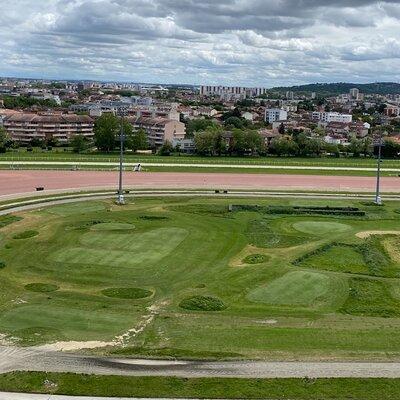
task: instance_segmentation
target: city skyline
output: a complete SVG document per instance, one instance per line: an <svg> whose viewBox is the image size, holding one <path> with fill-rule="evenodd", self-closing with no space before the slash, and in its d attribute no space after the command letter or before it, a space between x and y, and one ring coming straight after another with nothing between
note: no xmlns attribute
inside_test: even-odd
<svg viewBox="0 0 400 400"><path fill-rule="evenodd" d="M354 0L350 1L294 1L224 0L215 5L213 1L167 0L49 0L38 2L31 0L17 0L2 6L0 38L2 45L0 49L0 75L41 79L66 79L177 84L216 84L236 86L263 87L286 86L319 82L353 82L362 83L380 81L398 82L400 77L395 65L400 57L400 36L396 30L400 17L400 6L397 1Z"/></svg>

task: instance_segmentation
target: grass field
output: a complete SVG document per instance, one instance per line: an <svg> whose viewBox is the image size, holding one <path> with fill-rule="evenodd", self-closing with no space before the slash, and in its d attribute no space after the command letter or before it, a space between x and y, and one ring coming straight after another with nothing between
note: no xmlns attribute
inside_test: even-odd
<svg viewBox="0 0 400 400"><path fill-rule="evenodd" d="M196 398L219 399L223 398L238 399L262 399L279 400L283 399L302 400L382 400L397 400L400 396L400 379L354 379L350 378L320 379L299 378L277 379L246 379L224 378L194 378L158 377L97 376L89 375L31 372L33 373L18 372L9 374L0 375L0 390L7 391L17 391L29 393L41 393L83 396L135 397L188 398Z"/></svg>
<svg viewBox="0 0 400 400"><path fill-rule="evenodd" d="M382 208L358 201L277 199L266 200L187 198L156 199L137 199L120 208L109 201L93 201L60 205L0 218L0 311L0 333L7 335L7 340L18 345L35 345L60 341L106 341L116 345L94 350L94 353L145 356L207 358L331 359L388 360L400 359L400 283L399 236L386 234L362 239L355 234L366 231L400 231L400 203L388 202ZM261 208L257 211L227 211L230 203L245 205L355 207L366 212L365 216L336 216L268 214ZM120 339L121 335L137 327L137 332Z"/></svg>
<svg viewBox="0 0 400 400"><path fill-rule="evenodd" d="M260 173L285 173L289 172L283 167L293 167L297 169L290 169L290 174L374 176L375 171L354 171L346 169L337 171L330 169L320 169L312 170L302 169L302 167L343 168L376 168L376 162L375 158L362 158L344 157L340 158L328 157L316 158L278 157L205 157L190 155L173 156L141 155L133 154L128 152L125 156L125 161L129 163L154 163L160 165L145 166L145 171L156 172L191 172ZM105 153L76 154L57 147L51 151L36 149L31 153L22 148L15 151L0 154L0 162L21 162L25 161L38 162L61 162L68 163L64 166L60 165L28 165L18 166L22 169L69 169L78 162L107 163L118 163L119 152ZM397 176L400 172L400 160L390 159L382 161L382 176ZM98 165L86 166L82 165L81 169L111 170L117 166ZM195 164L207 164L209 167L196 167ZM10 165L4 164L0 168L10 169ZM257 168L264 165L272 169L265 169ZM239 168L242 166L255 166L252 168ZM395 171L385 171L386 168L397 170ZM168 164L183 164L179 166L173 166Z"/></svg>

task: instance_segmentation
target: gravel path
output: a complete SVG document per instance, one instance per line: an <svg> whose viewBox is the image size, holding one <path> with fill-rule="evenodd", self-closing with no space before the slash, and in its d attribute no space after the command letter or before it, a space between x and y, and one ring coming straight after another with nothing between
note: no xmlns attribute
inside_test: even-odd
<svg viewBox="0 0 400 400"><path fill-rule="evenodd" d="M312 378L350 377L359 378L400 378L400 363L336 362L281 362L247 361L213 362L185 361L142 360L123 358L92 357L68 353L42 351L38 348L16 348L2 346L0 350L0 373L15 371L71 372L104 375L158 376L201 377L228 377L251 378L301 378L306 376Z"/></svg>

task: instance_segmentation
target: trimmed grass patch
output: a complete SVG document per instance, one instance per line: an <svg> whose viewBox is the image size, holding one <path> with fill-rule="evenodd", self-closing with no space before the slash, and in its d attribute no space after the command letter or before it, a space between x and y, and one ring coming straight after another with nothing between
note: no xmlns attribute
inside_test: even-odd
<svg viewBox="0 0 400 400"><path fill-rule="evenodd" d="M119 230L123 231L130 230L134 230L135 228L136 227L132 224L128 223L106 222L108 223L104 223L94 224L91 228L92 230L97 231L119 231Z"/></svg>
<svg viewBox="0 0 400 400"><path fill-rule="evenodd" d="M227 308L223 301L217 298L210 296L203 296L197 295L199 296L193 296L185 299L180 302L179 306L184 309L188 310L199 311L221 311Z"/></svg>
<svg viewBox="0 0 400 400"><path fill-rule="evenodd" d="M249 293L247 297L250 301L275 305L294 306L314 306L326 305L330 303L334 297L334 292L339 293L343 291L343 282L336 278L323 274L304 271L294 271L286 274L265 286L257 288Z"/></svg>
<svg viewBox="0 0 400 400"><path fill-rule="evenodd" d="M317 236L321 235L342 233L347 231L352 228L349 225L335 222L321 221L300 221L302 222L297 222L293 224L293 228L300 232Z"/></svg>
<svg viewBox="0 0 400 400"><path fill-rule="evenodd" d="M125 299L140 299L150 297L153 293L152 291L140 288L109 288L101 291L102 294L107 297Z"/></svg>
<svg viewBox="0 0 400 400"><path fill-rule="evenodd" d="M43 293L56 292L59 288L57 285L44 283L33 283L25 285L25 289L29 291Z"/></svg>
<svg viewBox="0 0 400 400"><path fill-rule="evenodd" d="M0 216L0 229L15 222L21 221L22 219L23 218L12 215L3 215L5 216Z"/></svg>

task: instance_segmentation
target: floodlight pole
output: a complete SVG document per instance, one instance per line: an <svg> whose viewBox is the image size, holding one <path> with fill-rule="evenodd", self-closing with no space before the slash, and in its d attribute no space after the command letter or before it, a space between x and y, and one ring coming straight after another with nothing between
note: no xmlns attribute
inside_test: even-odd
<svg viewBox="0 0 400 400"><path fill-rule="evenodd" d="M376 190L375 203L377 205L382 205L382 199L380 195L380 181L381 167L381 163L382 143L382 134L381 134L379 139L378 146L378 151L377 170Z"/></svg>
<svg viewBox="0 0 400 400"><path fill-rule="evenodd" d="M120 205L124 205L125 203L123 192L123 154L124 148L123 150L124 132L124 128L123 123L124 125L124 120L123 115L121 119L120 134L120 152L119 173L119 187L118 192L117 203Z"/></svg>

